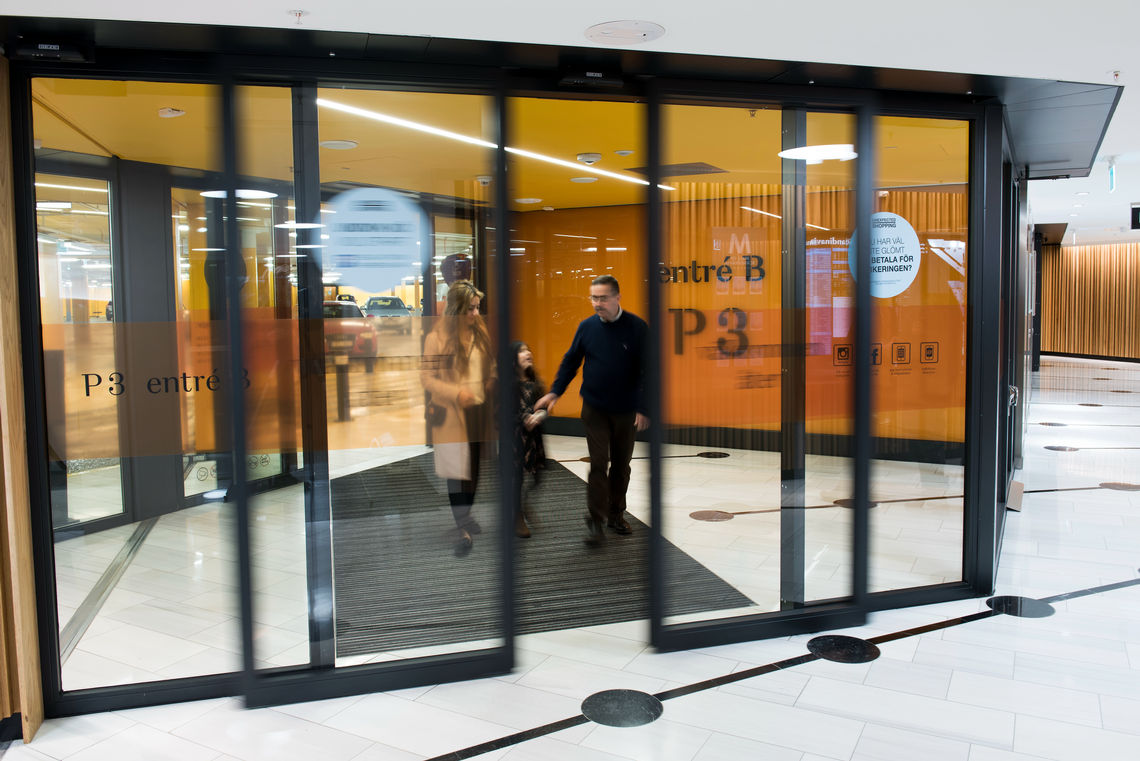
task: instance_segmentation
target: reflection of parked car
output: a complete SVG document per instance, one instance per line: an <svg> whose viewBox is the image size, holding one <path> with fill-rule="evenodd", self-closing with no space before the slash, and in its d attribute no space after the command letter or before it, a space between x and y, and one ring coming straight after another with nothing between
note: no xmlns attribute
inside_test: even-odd
<svg viewBox="0 0 1140 761"><path fill-rule="evenodd" d="M113 321L113 306L111 301L108 301L106 305L104 315L106 321Z"/></svg>
<svg viewBox="0 0 1140 761"><path fill-rule="evenodd" d="M324 321L325 343L325 353L340 354L347 354L351 356L375 356L377 344L373 321L365 316L357 304L347 301L325 301L322 310Z"/></svg>
<svg viewBox="0 0 1140 761"><path fill-rule="evenodd" d="M376 326L380 329L394 329L409 335L411 331L411 311L399 297L391 296L370 297L366 303L364 310L368 316L377 318Z"/></svg>

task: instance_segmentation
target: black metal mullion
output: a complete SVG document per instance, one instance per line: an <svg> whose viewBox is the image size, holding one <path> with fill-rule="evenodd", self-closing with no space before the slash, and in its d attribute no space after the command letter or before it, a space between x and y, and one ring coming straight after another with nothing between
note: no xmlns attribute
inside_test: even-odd
<svg viewBox="0 0 1140 761"><path fill-rule="evenodd" d="M225 321L228 349L228 389L227 400L230 416L232 479L226 498L235 505L236 536L239 564L239 599L243 676L246 683L252 678L254 666L253 649L253 617L251 553L248 496L246 486L246 417L244 393L244 343L242 331L241 296L244 268L239 242L238 210L236 195L238 180L237 170L238 156L237 138L238 120L235 83L226 75L221 86L221 124L223 165L225 254Z"/></svg>
<svg viewBox="0 0 1140 761"><path fill-rule="evenodd" d="M873 317L871 291L871 219L873 212L875 156L874 147L874 112L871 104L863 103L856 113L856 150L857 154L855 192L855 246L856 252L854 342L855 352L853 440L853 487L854 511L852 531L852 596L855 606L862 609L867 600L869 560L870 466L872 411L871 355L872 321Z"/></svg>
<svg viewBox="0 0 1140 761"><path fill-rule="evenodd" d="M658 271L664 265L663 214L661 193L659 187L664 134L660 90L656 82L650 81L646 103L647 189L646 241L647 247L645 258L648 301L649 343L648 347L646 392L650 418L649 439L650 473L649 487L650 505L650 528L648 564L649 582L650 642L656 646L662 639L665 610L665 583L662 489L663 476L662 463L664 427L662 398L664 387L661 341L665 333L663 319L664 297Z"/></svg>
<svg viewBox="0 0 1140 761"><path fill-rule="evenodd" d="M514 371L517 359L510 355L512 300L511 278L508 269L510 250L510 226L507 143L509 134L508 81L504 76L495 91L494 102L497 132L494 156L494 174L495 178L493 218L496 230L492 269L496 290L493 306L496 311L496 334L500 381L497 385L499 416L498 426L500 433L498 467L504 492L501 497L498 545L500 556L500 614L504 647L508 669L514 664L516 572L514 517L520 509L522 472L514 464L514 417L517 411Z"/></svg>
<svg viewBox="0 0 1140 761"><path fill-rule="evenodd" d="M1002 264L1002 106L996 103L983 106L971 132L969 249L972 253L968 279L967 395L966 454L963 565L964 580L980 595L992 592L996 579L996 553L998 541L997 491L999 479L998 446L998 428L1004 420L1002 412L1005 399L1001 386L1000 343Z"/></svg>
<svg viewBox="0 0 1140 761"><path fill-rule="evenodd" d="M805 217L806 169L804 161L782 158L781 329L781 422L780 605L782 610L802 608L805 604L805 486L806 286L806 238ZM806 110L790 105L783 110L781 149L786 150L806 145Z"/></svg>
<svg viewBox="0 0 1140 761"><path fill-rule="evenodd" d="M335 662L331 512L323 319L322 313L323 285L321 267L312 255L297 259L298 287L298 330L300 366L306 557L306 570L309 618L310 666L331 667ZM321 203L319 171L317 89L312 83L292 88L294 190L295 222L319 222ZM313 245L319 241L319 228L298 229L298 243Z"/></svg>

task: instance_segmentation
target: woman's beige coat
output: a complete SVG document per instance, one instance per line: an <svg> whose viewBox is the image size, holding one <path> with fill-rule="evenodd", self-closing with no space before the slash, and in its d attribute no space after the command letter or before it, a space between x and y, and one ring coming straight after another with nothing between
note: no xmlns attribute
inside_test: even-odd
<svg viewBox="0 0 1140 761"><path fill-rule="evenodd" d="M464 379L455 368L454 356L444 352L445 335L441 329L430 332L425 341L421 367L421 382L429 394L429 402L442 406L446 413L442 424L432 427L432 439L436 474L444 479L471 480L470 441L491 441L493 421L492 406L495 374L493 357L484 356L482 362L485 399L482 410L475 411L472 417L480 421L479 430L467 431L467 414L458 402L459 391L464 388Z"/></svg>

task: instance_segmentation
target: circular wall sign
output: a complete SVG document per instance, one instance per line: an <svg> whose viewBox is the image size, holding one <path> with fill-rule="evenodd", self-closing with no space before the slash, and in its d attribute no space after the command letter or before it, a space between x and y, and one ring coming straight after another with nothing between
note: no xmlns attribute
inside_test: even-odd
<svg viewBox="0 0 1140 761"><path fill-rule="evenodd" d="M406 277L422 274L420 242L426 225L423 211L404 195L385 188L357 188L338 194L329 205L334 216L318 220L326 225L328 239L324 240L323 263L326 279L333 271L339 275L339 280L325 280L359 288L367 292L375 293L395 287Z"/></svg>
<svg viewBox="0 0 1140 761"><path fill-rule="evenodd" d="M872 215L871 246L871 296L878 298L889 298L899 295L913 283L921 262L921 249L918 237L913 228L905 218L891 212L879 212ZM855 278L855 256L857 235L853 235L849 247L849 269Z"/></svg>

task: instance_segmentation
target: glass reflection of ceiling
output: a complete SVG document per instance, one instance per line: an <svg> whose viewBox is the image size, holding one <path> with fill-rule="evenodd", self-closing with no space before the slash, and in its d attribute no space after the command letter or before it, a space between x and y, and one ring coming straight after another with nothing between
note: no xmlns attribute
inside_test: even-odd
<svg viewBox="0 0 1140 761"><path fill-rule="evenodd" d="M218 88L195 84L48 79L33 80L34 137L43 145L37 155L71 151L195 169L217 170ZM320 149L321 182L385 186L485 202L492 200L493 151L489 147L325 108L319 110L319 140L353 140L358 147L348 150ZM757 186L780 185L780 110L771 108L666 105L663 110L665 133L663 164L707 164L723 172L662 177L664 198L687 199L750 196ZM575 164L578 153L598 153L602 157L593 167L632 177L645 177L644 107L637 103L537 98L511 98L510 146ZM878 120L878 186L885 187L964 183L968 168L967 122L881 116ZM494 143L493 101L489 96L322 88L318 97ZM645 186L512 154L509 198L542 200L511 204L517 210L641 204ZM291 96L287 88L239 87L241 174L288 181L292 169ZM812 144L854 142L850 114L809 114L808 137ZM852 162L827 162L809 167L809 183L833 187L850 186L854 171ZM176 118L160 118L159 109L178 108L186 114Z"/></svg>

